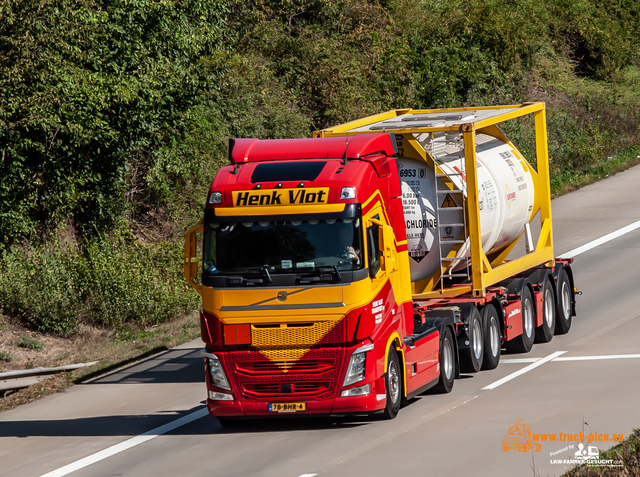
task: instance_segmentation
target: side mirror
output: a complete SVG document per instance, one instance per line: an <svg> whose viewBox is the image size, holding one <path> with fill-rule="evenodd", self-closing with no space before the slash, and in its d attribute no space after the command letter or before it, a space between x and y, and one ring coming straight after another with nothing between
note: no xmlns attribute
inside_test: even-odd
<svg viewBox="0 0 640 477"><path fill-rule="evenodd" d="M202 287L194 282L194 278L196 278L198 270L197 248L196 235L199 231L202 235L204 231L204 225L200 223L187 232L185 237L183 271L184 276L188 283L197 291Z"/></svg>

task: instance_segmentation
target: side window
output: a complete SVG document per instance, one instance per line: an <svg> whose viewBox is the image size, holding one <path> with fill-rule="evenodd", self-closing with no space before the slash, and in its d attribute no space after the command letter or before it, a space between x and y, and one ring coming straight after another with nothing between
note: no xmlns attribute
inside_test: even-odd
<svg viewBox="0 0 640 477"><path fill-rule="evenodd" d="M379 239L380 233L380 228L378 224L373 224L367 228L368 265L370 278L374 278L377 274L381 267L381 262L382 252Z"/></svg>

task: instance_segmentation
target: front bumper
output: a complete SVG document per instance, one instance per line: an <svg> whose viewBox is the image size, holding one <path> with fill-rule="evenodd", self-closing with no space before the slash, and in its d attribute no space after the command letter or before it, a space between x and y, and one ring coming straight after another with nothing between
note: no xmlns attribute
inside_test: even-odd
<svg viewBox="0 0 640 477"><path fill-rule="evenodd" d="M269 403L305 403L306 410L295 412L296 415L317 415L357 413L372 413L384 409L386 405L385 380L374 356L368 357L364 380L347 387L342 386L347 365L353 351L358 348L360 344L347 348L325 348L311 349L295 364L269 360L259 351L232 351L215 353L222 364L232 390L225 390L212 386L207 368L207 387L209 391L232 394L234 401L226 401L207 399L207 406L211 416L226 417L290 415L294 412L269 412ZM370 390L367 395L340 397L342 390L360 387L369 384Z"/></svg>

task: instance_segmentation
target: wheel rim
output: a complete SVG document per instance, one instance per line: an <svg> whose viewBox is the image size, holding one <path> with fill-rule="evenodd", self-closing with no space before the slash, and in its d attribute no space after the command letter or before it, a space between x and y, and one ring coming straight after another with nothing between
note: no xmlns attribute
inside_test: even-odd
<svg viewBox="0 0 640 477"><path fill-rule="evenodd" d="M481 326L479 320L475 320L473 324L473 349L476 360L480 360L482 356L482 333Z"/></svg>
<svg viewBox="0 0 640 477"><path fill-rule="evenodd" d="M545 292L545 318L547 326L550 328L553 326L553 313L554 301L553 296L551 290L547 289Z"/></svg>
<svg viewBox="0 0 640 477"><path fill-rule="evenodd" d="M569 286L565 280L562 285L562 307L564 314L564 318L567 319L570 317L571 311L571 300Z"/></svg>
<svg viewBox="0 0 640 477"><path fill-rule="evenodd" d="M492 356L497 356L499 352L500 346L500 337L498 329L498 326L496 318L492 316L490 320L490 344L491 348Z"/></svg>
<svg viewBox="0 0 640 477"><path fill-rule="evenodd" d="M532 307L530 300L526 298L524 308L524 324L525 332L528 337L532 336L534 327Z"/></svg>
<svg viewBox="0 0 640 477"><path fill-rule="evenodd" d="M393 403L397 402L399 394L399 375L397 367L395 362L391 361L389 364L389 368L388 372L389 378L389 390L390 398Z"/></svg>
<svg viewBox="0 0 640 477"><path fill-rule="evenodd" d="M442 355L443 361L442 365L445 376L448 380L452 378L453 372L453 355L450 341L446 338L443 345L443 351Z"/></svg>

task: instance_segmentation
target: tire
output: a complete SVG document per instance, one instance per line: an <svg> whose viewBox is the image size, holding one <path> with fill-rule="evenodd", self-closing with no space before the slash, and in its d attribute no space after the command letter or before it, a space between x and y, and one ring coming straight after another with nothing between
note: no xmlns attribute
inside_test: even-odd
<svg viewBox="0 0 640 477"><path fill-rule="evenodd" d="M545 279L542 290L543 304L543 321L541 325L535 329L535 343L546 343L551 341L554 335L556 326L556 303L554 289L552 281L549 279Z"/></svg>
<svg viewBox="0 0 640 477"><path fill-rule="evenodd" d="M509 351L515 353L526 353L531 350L534 342L535 334L535 325L534 304L531 291L528 287L526 287L521 298L521 310L523 325L523 333L517 337L507 342L506 346Z"/></svg>
<svg viewBox="0 0 640 477"><path fill-rule="evenodd" d="M497 368L500 359L501 349L501 333L498 312L493 304L487 304L482 311L482 319L484 334L484 357L482 365L482 370L489 370Z"/></svg>
<svg viewBox="0 0 640 477"><path fill-rule="evenodd" d="M403 395L403 383L402 374L397 354L395 349L391 347L388 353L387 368L387 372L385 375L386 397L386 408L384 409L383 416L384 419L394 419L397 415L401 406L401 403Z"/></svg>
<svg viewBox="0 0 640 477"><path fill-rule="evenodd" d="M434 389L436 392L443 393L450 393L453 387L456 367L455 358L455 348L451 331L447 326L441 336L439 353L440 375L439 380Z"/></svg>
<svg viewBox="0 0 640 477"><path fill-rule="evenodd" d="M461 371L467 373L476 373L482 368L484 351L484 339L482 322L482 318L476 306L474 306L470 315L467 335L469 342L468 348L461 349L460 353Z"/></svg>
<svg viewBox="0 0 640 477"><path fill-rule="evenodd" d="M572 291L570 282L566 272L563 268L558 275L557 291L556 318L555 333L559 335L565 334L570 330L572 323Z"/></svg>

